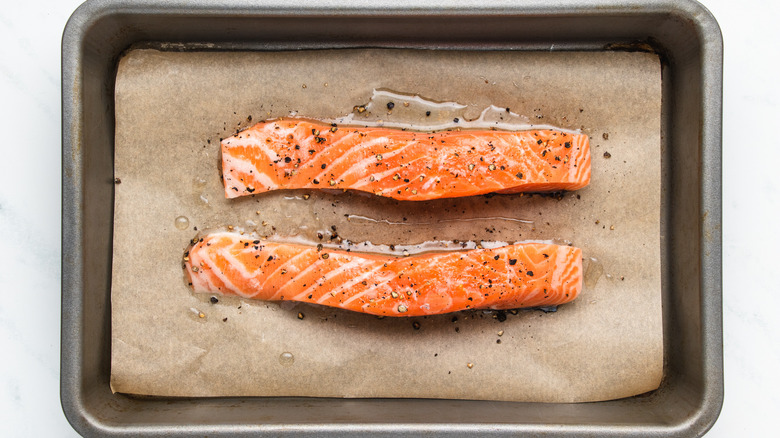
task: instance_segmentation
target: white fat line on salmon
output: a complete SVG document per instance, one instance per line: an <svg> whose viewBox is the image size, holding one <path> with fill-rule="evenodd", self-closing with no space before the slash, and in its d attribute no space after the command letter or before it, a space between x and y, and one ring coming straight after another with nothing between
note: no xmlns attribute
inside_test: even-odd
<svg viewBox="0 0 780 438"><path fill-rule="evenodd" d="M297 127L296 125L292 126L285 126L277 121L273 123L267 123L262 126L263 135L258 137L255 141L259 141L259 137L268 138L273 138L277 136L281 138L286 138L288 134L294 134Z"/></svg>
<svg viewBox="0 0 780 438"><path fill-rule="evenodd" d="M537 287L531 287L533 288L528 288L526 293L523 299L523 303L527 304L534 301L539 296L544 296L544 289Z"/></svg>
<svg viewBox="0 0 780 438"><path fill-rule="evenodd" d="M229 248L227 250L231 261L240 264L241 269L240 270L241 275L248 279L257 277L259 272L260 274L268 262L266 257L262 255L267 248L264 246L258 250L255 250L253 244L250 242L249 246L242 248L238 253L247 253L259 255L260 263L250 271L248 266L245 264L240 262L232 253ZM237 244L242 244L242 240L238 240L233 243L233 247ZM269 248L269 253L273 248Z"/></svg>
<svg viewBox="0 0 780 438"><path fill-rule="evenodd" d="M577 259L576 252L572 251L565 254L565 259L564 263L567 265L559 274L557 269L553 276L553 281L557 284L561 284L561 290L567 290L570 288L565 284L572 278L582 279L582 275L577 275L577 271L581 270L581 261ZM561 262L556 264L561 265Z"/></svg>
<svg viewBox="0 0 780 438"><path fill-rule="evenodd" d="M235 246L241 244L241 240L233 241L232 247L223 248L216 252L217 255L221 255L225 260L227 264L224 270L220 270L219 272L227 275L228 271L232 271L240 276L244 279L248 281L253 289L258 289L258 282L257 275L253 272L249 272L246 265L239 260L234 254L233 250ZM235 274L232 278L236 278Z"/></svg>
<svg viewBox="0 0 780 438"><path fill-rule="evenodd" d="M410 183L404 181L399 178L401 182L397 185L390 187L385 187L381 189L384 195L388 197L392 197L397 194L396 192L402 189L408 193L408 187ZM384 179L388 177L383 177ZM410 182L412 181L410 178ZM398 172L393 172L396 173Z"/></svg>
<svg viewBox="0 0 780 438"><path fill-rule="evenodd" d="M239 196L241 192L245 191L249 187L248 181L242 181L238 178L230 174L233 172L243 173L245 178L251 178L259 183L255 190L265 186L270 190L276 189L278 186L269 175L262 170L258 169L249 161L235 157L230 157L229 171L225 173L225 179L226 191L232 195ZM233 190L234 186L237 190Z"/></svg>
<svg viewBox="0 0 780 438"><path fill-rule="evenodd" d="M472 308L480 305L485 299L480 289L463 288L462 284L474 284L471 280L473 278L468 271L468 269L462 269L446 277L446 288L440 293L446 293L447 291L458 290L465 292L466 298L471 297L470 303ZM484 258L491 256L493 254L482 251L470 252L459 254L453 254L443 261L439 262L445 266L449 265L456 268L462 260L464 265L472 267L478 266L479 267L483 266Z"/></svg>
<svg viewBox="0 0 780 438"><path fill-rule="evenodd" d="M359 137L360 137L358 132L347 132L347 134L335 139L331 139L328 144L323 146L319 151L314 150L314 154L309 156L309 158L305 160L303 164L310 164L314 165L318 163L323 164L328 164L329 169L333 167L338 159L343 157L343 153L335 161L330 157L326 157L322 159L322 155L331 155L338 152L349 153L350 151L349 145L352 142L360 144ZM308 134L303 134L301 143L306 143L302 139L315 138L314 144L320 144L316 140L317 136L306 133ZM342 151L341 147L345 143L347 143L347 147L346 151ZM322 174L327 173L327 170L315 176L314 179L319 178ZM356 136L359 139L355 140Z"/></svg>
<svg viewBox="0 0 780 438"><path fill-rule="evenodd" d="M574 263L570 263L570 257L575 251L568 251L564 248L559 248L555 253L555 259L551 262L554 264L555 268L552 273L550 281L550 286L565 287L564 280L566 277L566 273L568 266L564 266L567 264L574 266Z"/></svg>
<svg viewBox="0 0 780 438"><path fill-rule="evenodd" d="M478 185L477 182L472 182L472 177L467 179L469 183L474 188L474 192L485 194L495 192L505 188L506 186L499 178L502 171L497 169L494 171L484 172L479 176L482 178L482 182Z"/></svg>
<svg viewBox="0 0 780 438"><path fill-rule="evenodd" d="M397 277L397 273L388 271L386 275L377 277L371 286L362 292L352 296L341 304L343 306L371 293L375 291L386 286L391 281Z"/></svg>
<svg viewBox="0 0 780 438"><path fill-rule="evenodd" d="M240 147L257 148L264 152L268 159L272 162L279 160L280 156L272 149L266 146L260 138L249 130L242 139L235 136L228 139L224 140L226 148L230 149L233 148Z"/></svg>
<svg viewBox="0 0 780 438"><path fill-rule="evenodd" d="M333 295L337 295L343 291L348 289L368 278L374 273L379 270L383 267L383 263L381 261L363 260L377 265L368 271L361 274L353 279L341 284L330 292ZM347 304L355 299L360 294L356 294L342 303L343 305Z"/></svg>
<svg viewBox="0 0 780 438"><path fill-rule="evenodd" d="M270 273L264 274L265 280L260 284L259 289L263 290L268 281L282 271L286 271L288 267L300 258L307 255L308 251L301 251L301 252L290 258L285 261L278 266ZM280 294L278 290L269 300L275 300L275 297Z"/></svg>
<svg viewBox="0 0 780 438"><path fill-rule="evenodd" d="M451 294L445 294L440 296L447 299L446 304L439 306L439 309L431 309L429 304L427 303L421 306L420 305L421 309L426 311L425 314L430 314L447 313L452 308L454 304L454 300Z"/></svg>
<svg viewBox="0 0 780 438"><path fill-rule="evenodd" d="M469 170L458 175L464 179L458 182L462 185L464 180L476 190L489 192L498 189L505 188L505 184L498 181L495 177L501 173L500 168L501 164L492 163L491 156L495 155L500 156L491 152L486 154L482 153L468 155L467 151L469 150L467 143L465 150L458 148L456 153L461 154L465 157L466 162L473 161L468 165ZM487 183L493 181L493 187L490 187L486 184L476 184L471 180L481 179ZM444 161L439 163L441 170L447 172L449 165ZM500 155L501 159L507 160L510 156ZM484 144L484 141L475 142L474 144L480 145ZM494 170L486 171L484 169L490 169L490 165L494 166ZM469 137L475 137L473 134Z"/></svg>
<svg viewBox="0 0 780 438"><path fill-rule="evenodd" d="M485 294L484 289L480 289L467 289L466 299L471 298L468 302L472 308L479 308L483 307L483 302L490 301L483 295ZM489 298L493 299L495 294L489 294Z"/></svg>
<svg viewBox="0 0 780 438"><path fill-rule="evenodd" d="M228 267L231 267L240 273L244 279L249 280L253 287L258 291L251 295L241 294L248 297L256 296L259 291L262 291L262 286L258 285L259 281L256 273L265 269L266 265L270 264L269 258L272 260L276 258L278 246L266 247L261 251L260 263L257 269L252 272L248 271L246 265L236 258L230 250L237 245L241 245L244 240L242 236L234 233L225 232L217 234L221 237L225 236L231 240L231 246L222 249L217 253L222 255L225 259L229 261ZM242 252L246 249L240 248Z"/></svg>
<svg viewBox="0 0 780 438"><path fill-rule="evenodd" d="M529 161L533 161L535 163L526 163L525 167L527 170L528 175L523 179L527 181L548 181L551 176L552 166L541 154L529 152L526 157Z"/></svg>
<svg viewBox="0 0 780 438"><path fill-rule="evenodd" d="M199 278L199 282L204 283L205 281L206 287L198 292L206 293L214 291L220 291L219 287L212 281L211 275L202 268L204 265L209 266L208 261L208 254L204 244L199 250L194 252L191 249L190 260L193 266L200 266L200 268L195 275Z"/></svg>
<svg viewBox="0 0 780 438"><path fill-rule="evenodd" d="M431 158L425 154L420 154L415 158L404 162L395 167L386 170L380 173L373 174L377 182L386 178L393 178L397 173L400 177L401 172L405 172L404 168L409 168L412 164L422 160L427 160ZM416 180L413 177L407 182L402 181L399 186L382 188L384 192L393 191L405 186ZM361 187L366 184L357 185L354 187ZM418 174L417 178L419 178Z"/></svg>
<svg viewBox="0 0 780 438"><path fill-rule="evenodd" d="M319 266L321 261L315 251L317 259L308 266L293 277L286 283L280 287L277 293L281 295L281 294L285 292L287 287L291 287L299 278L303 278L311 272L316 270ZM291 298L293 300L298 300L307 293L305 291Z"/></svg>
<svg viewBox="0 0 780 438"><path fill-rule="evenodd" d="M216 265L216 260L212 257L208 257L209 254L206 245L202 245L201 251L205 252L207 256L201 256L205 265L209 267L210 272L220 280L225 286L225 288L242 297L251 298L252 296L245 293L231 281L225 273ZM230 257L229 250L225 248L213 252L213 256L221 255L227 259ZM210 284L215 292L219 290L215 285Z"/></svg>
<svg viewBox="0 0 780 438"><path fill-rule="evenodd" d="M545 185L549 186L553 190L561 190L560 188L554 185L555 183L539 183L534 181L548 181L551 175L546 171L549 170L549 166L542 168L533 168L532 166L525 168L519 173L523 173L523 178L517 180L516 184L503 190L499 191L499 193L519 193L527 190L540 192L546 190L543 188L538 188ZM531 187L530 190L527 188Z"/></svg>
<svg viewBox="0 0 780 438"><path fill-rule="evenodd" d="M474 174L468 174L464 175L466 182L472 187L474 192L489 193L505 188L505 184L501 183L496 177L500 174L496 172L502 172L497 169L494 171L483 172L478 172L477 179L481 178L482 182L478 185L473 179Z"/></svg>
<svg viewBox="0 0 780 438"><path fill-rule="evenodd" d="M563 157L560 158L563 160L565 166L569 166L567 168L566 182L574 182L578 181L577 177L581 170L582 166L577 165L575 168L577 161L575 157L572 152L567 151ZM570 148L569 151L573 151Z"/></svg>
<svg viewBox="0 0 780 438"><path fill-rule="evenodd" d="M202 271L198 274L206 280L207 285L207 289L201 291L206 293L213 292L218 292L222 293L221 289L213 282L212 278L217 276L215 275L208 275L208 273L201 270Z"/></svg>
<svg viewBox="0 0 780 438"><path fill-rule="evenodd" d="M506 161L505 167L508 169L524 169L526 163L522 163L517 160L511 155L505 154L507 155L501 155L501 158ZM520 148L515 145L511 145L507 144L505 147L508 151L513 149L519 151L523 156L530 155L535 155L530 153L526 148ZM505 170L501 172L510 173L513 179L517 179L516 172L515 173ZM500 172L500 164L498 169Z"/></svg>
<svg viewBox="0 0 780 438"><path fill-rule="evenodd" d="M502 251L500 255L504 257L503 263L500 265L504 268L503 272L498 272L498 274L504 277L504 284L509 285L513 285L513 280L518 280L517 270L510 266L509 261L510 256L507 253L507 251Z"/></svg>
<svg viewBox="0 0 780 438"><path fill-rule="evenodd" d="M378 155L381 155L381 159L384 160L391 158L402 153L408 145L399 145L392 142L388 145L390 149L384 150L378 154L374 153L354 164L339 177L343 179L356 173L362 173L376 163L379 162ZM381 179L378 175L397 171L398 167L395 168L382 173L371 173L377 181ZM386 139L386 137L381 137L366 143L372 145ZM367 183L353 185L353 188L359 188L371 182L369 179Z"/></svg>
<svg viewBox="0 0 780 438"><path fill-rule="evenodd" d="M274 301L278 300L283 299L285 292L287 287L292 287L296 279L305 275L312 270L318 264L316 259L315 262L310 264L308 267L303 270L299 271L296 275L291 278L286 280L284 283L277 287L274 294L265 299L270 301ZM292 262L292 260L300 256L309 255L312 251L307 251L297 255L287 262ZM271 277L269 274L263 284L264 285ZM273 285L270 287L273 288Z"/></svg>
<svg viewBox="0 0 780 438"><path fill-rule="evenodd" d="M230 254L230 248L225 248L232 261L242 266L242 274L247 279L255 277L258 271L263 271L270 262L265 255L270 254L271 261L276 258L278 246L274 245L268 246L262 243L259 243L264 247L260 250L261 257L259 257L260 263L254 271L250 272L246 269L246 265L240 262ZM227 232L225 231L212 234L213 237L230 239L231 243L231 246L240 245L248 240L240 234L233 232ZM254 247L248 245L247 247L241 248L241 251L255 252ZM256 241L260 239L252 239Z"/></svg>
<svg viewBox="0 0 780 438"><path fill-rule="evenodd" d="M447 305L443 307L448 310L453 308L452 307L454 304L455 306L455 299L449 294L447 294L443 297L447 299Z"/></svg>
<svg viewBox="0 0 780 438"><path fill-rule="evenodd" d="M314 262L297 276L284 285L280 290L285 288L291 284L292 284L295 279L304 274L308 274L312 271L319 269L324 262L320 258ZM316 287L319 280L321 280L322 276L319 276L316 280L312 280L312 285L290 299L295 300L301 300L301 298L309 294L313 290L312 288Z"/></svg>
<svg viewBox="0 0 780 438"><path fill-rule="evenodd" d="M348 269L349 269L357 265L356 261L352 261L340 266L336 269L332 270L324 275L320 277L309 287L300 294L298 295L308 295L320 286L320 283L324 283ZM323 294L317 301L319 304L330 296L329 292L328 294ZM318 259L315 263L321 265L325 263L322 259Z"/></svg>
<svg viewBox="0 0 780 438"><path fill-rule="evenodd" d="M198 257L194 257L191 253L190 258L189 269L188 267L190 282L192 283L193 291L199 293L206 293L212 290L219 290L212 285L208 277L202 271L194 272L192 271L192 267L195 266L196 261L201 259Z"/></svg>
<svg viewBox="0 0 780 438"><path fill-rule="evenodd" d="M424 191L428 190L435 184L439 181L440 181L439 177L430 177L426 178L424 183L422 187L420 188Z"/></svg>
<svg viewBox="0 0 780 438"><path fill-rule="evenodd" d="M304 164L315 164L321 162L326 164L330 161L326 159L321 161L320 156L326 153L330 153L334 148L340 146L340 144L352 139L360 134L356 132L349 132L348 134L331 142L329 147L324 147L320 150L316 152L306 160Z"/></svg>
<svg viewBox="0 0 780 438"><path fill-rule="evenodd" d="M381 143L385 139L380 137L360 144L359 146L351 148L334 160L329 163L326 169L322 171L313 178L318 180L330 172L338 166L342 162L361 152L366 149L369 149L376 145ZM354 166L354 165L340 175L334 175L334 179L344 179L344 178ZM342 139L333 143L326 149L332 149L336 147L336 143L341 143ZM372 153L371 157L376 157ZM368 161L368 158L363 160L364 161ZM364 171L365 167L362 168Z"/></svg>
<svg viewBox="0 0 780 438"><path fill-rule="evenodd" d="M215 277L221 281L222 281L225 288L229 287L230 282L226 283L223 281L224 279L217 275L216 267L213 263L212 265L209 251L206 245L202 244L196 253L197 259L201 267L205 266L210 267L208 271L201 268L199 272L207 282L209 289L203 292L220 291L222 290L213 282L212 277ZM191 258L194 264L196 260Z"/></svg>
<svg viewBox="0 0 780 438"><path fill-rule="evenodd" d="M508 184L502 183L500 187L498 187L491 192L494 193L501 193L506 190L510 190L517 186L517 182L519 181L514 173L507 171L497 171L500 172L496 176L500 175L504 175L504 181L508 180L512 182Z"/></svg>
<svg viewBox="0 0 780 438"><path fill-rule="evenodd" d="M266 187L268 188L265 190L273 190L278 188L278 185L274 181L271 176L270 176L264 172L258 170L256 173L248 174L253 175L255 180L259 183L260 187ZM253 187L257 190L259 187Z"/></svg>
<svg viewBox="0 0 780 438"><path fill-rule="evenodd" d="M570 181L580 181L584 180L584 175L591 172L591 164L590 166L591 158L590 153L584 154L580 151L584 148L585 138L579 138L576 144L572 149L576 148L578 154L576 157L577 161L573 155L571 159L574 163L570 166ZM573 176L571 173L573 171Z"/></svg>
<svg viewBox="0 0 780 438"><path fill-rule="evenodd" d="M585 174L589 171L588 166L583 166L581 161L577 167L571 166L570 169L570 181L580 181L585 179Z"/></svg>
<svg viewBox="0 0 780 438"><path fill-rule="evenodd" d="M379 173L373 173L374 181L364 178L354 183L351 188L359 190L369 185L381 183L384 180L388 180L387 183L393 180L396 175L399 174L400 166L383 171ZM384 194L389 194L402 187L404 187L409 183L401 182L400 185L389 187L383 187L379 190Z"/></svg>

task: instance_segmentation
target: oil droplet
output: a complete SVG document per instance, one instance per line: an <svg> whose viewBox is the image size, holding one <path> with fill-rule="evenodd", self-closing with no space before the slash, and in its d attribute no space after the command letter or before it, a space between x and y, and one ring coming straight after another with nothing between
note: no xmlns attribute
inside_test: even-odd
<svg viewBox="0 0 780 438"><path fill-rule="evenodd" d="M385 89L374 89L368 103L364 105L358 105L352 113L342 117L325 121L351 125L392 127L422 131L436 131L448 129L497 129L508 130L553 129L573 133L577 132L548 125L533 123L530 118L513 112L508 108L491 105L483 109L479 117L472 119L466 117L468 106L457 102L436 101L414 94L403 93ZM387 110L392 107L392 111Z"/></svg>
<svg viewBox="0 0 780 438"><path fill-rule="evenodd" d="M206 186L207 181L203 178L201 177L197 177L193 179L193 188L198 191L199 191L203 190Z"/></svg>
<svg viewBox="0 0 780 438"><path fill-rule="evenodd" d="M357 252L401 256L408 256L436 252L458 251L476 249L493 249L519 243L568 244L568 240L562 243L550 240L532 239L517 241L489 241L485 240L475 241L442 240L426 241L414 244L384 244L367 241L355 242L338 237L332 239L333 235L329 229L320 229L316 231L318 237L310 237L299 234L258 234L256 230L246 229L242 227L227 226L226 229L271 242L313 246L318 247L320 251L324 249L334 249ZM297 302L284 300L280 305L282 309L295 307ZM520 222L525 222L524 220L509 218L504 219ZM261 225L270 226L266 221L262 221ZM349 215L353 218L364 218L361 216ZM376 222L391 223L384 220L376 220ZM450 220L440 220L435 223L446 222ZM586 259L583 266L587 266L588 259ZM469 222L472 219L461 219Z"/></svg>
<svg viewBox="0 0 780 438"><path fill-rule="evenodd" d="M293 365L294 361L294 357L292 353L288 352L283 352L279 357L279 363L284 366L289 366Z"/></svg>
<svg viewBox="0 0 780 438"><path fill-rule="evenodd" d="M403 222L391 221L384 219L379 219L353 214L348 214L347 219L351 221L353 220L361 222L384 223L390 225L414 226L421 225L431 225L448 222L476 222L499 221L506 221L527 224L534 224L534 221L525 219L499 216L477 217L465 218L443 219L437 220L430 222Z"/></svg>
<svg viewBox="0 0 780 438"><path fill-rule="evenodd" d="M585 265L584 270L584 281L585 287L589 289L593 289L596 285L599 279L604 273L604 268L602 264L595 258L584 258Z"/></svg>
<svg viewBox="0 0 780 438"><path fill-rule="evenodd" d="M184 216L180 216L175 219L175 227L180 230L184 230L188 228L189 226L189 219Z"/></svg>

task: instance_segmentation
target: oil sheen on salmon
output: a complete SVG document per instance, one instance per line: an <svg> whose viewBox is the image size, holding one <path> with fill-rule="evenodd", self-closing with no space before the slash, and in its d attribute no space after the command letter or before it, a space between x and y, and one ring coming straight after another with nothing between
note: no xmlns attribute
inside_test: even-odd
<svg viewBox="0 0 780 438"><path fill-rule="evenodd" d="M415 316L439 314L471 309L504 309L560 305L575 299L582 288L582 264L580 248L543 243L528 243L462 251L438 252L400 257L342 251L294 244L271 242L233 232L218 232L199 237L185 255L184 265L188 281L195 292L224 294L270 301L288 300L311 303L376 315L393 316Z"/></svg>
<svg viewBox="0 0 780 438"><path fill-rule="evenodd" d="M424 112L436 116L428 123L411 124L405 116L391 121L364 119L362 115L376 117L377 106L384 102L388 112L420 112L425 101L417 96L405 97L388 92L375 92L374 99L366 106L358 106L355 113L330 123L292 117L261 122L221 141L223 179L227 199L281 189L350 189L396 199L416 201L494 193L542 192L580 189L591 181L589 141L586 135L558 129L508 130L497 129L519 126L519 116L508 110L490 106L474 121L451 116L465 110L464 106L452 102L436 103L442 110ZM423 133L408 128L426 128Z"/></svg>

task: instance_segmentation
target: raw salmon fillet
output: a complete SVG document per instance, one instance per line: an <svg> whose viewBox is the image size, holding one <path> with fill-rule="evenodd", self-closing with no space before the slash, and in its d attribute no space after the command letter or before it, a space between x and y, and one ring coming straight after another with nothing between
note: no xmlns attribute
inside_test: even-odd
<svg viewBox="0 0 780 438"><path fill-rule="evenodd" d="M580 189L590 183L591 167L588 136L549 130L519 131L468 130L427 133L372 127L353 127L330 125L299 119L280 119L259 123L221 142L222 166L226 197L231 198L280 189L326 188L358 190L401 200L425 200L495 193L539 192Z"/></svg>
<svg viewBox="0 0 780 438"><path fill-rule="evenodd" d="M541 243L516 244L494 249L482 249L433 253L402 257L350 252L259 240L231 232L218 232L199 238L185 255L184 264L189 281L195 292L214 293L272 301L289 300L312 303L376 315L395 316L416 316L438 314L471 309L507 309L564 304L576 298L582 288L582 269L581 250L573 247Z"/></svg>

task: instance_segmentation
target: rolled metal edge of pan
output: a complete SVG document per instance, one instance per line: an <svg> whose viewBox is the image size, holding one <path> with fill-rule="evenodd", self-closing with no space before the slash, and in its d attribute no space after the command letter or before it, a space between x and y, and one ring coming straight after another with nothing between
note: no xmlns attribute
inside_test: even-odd
<svg viewBox="0 0 780 438"><path fill-rule="evenodd" d="M519 4L514 1L434 1L418 7L417 2L375 1L367 8L351 1L313 1L298 5L276 0L251 5L240 1L201 0L165 2L158 0L144 0L127 3L120 0L89 0L74 12L64 30L62 41L62 273L61 402L66 418L79 433L86 436L110 435L115 436L161 435L186 436L197 432L215 435L253 435L259 433L310 433L316 435L359 435L365 433L397 434L468 435L478 433L496 433L500 434L535 433L550 436L576 436L585 433L632 436L702 436L718 418L723 401L721 189L722 37L716 20L703 6L693 0L649 2L645 1L600 1L532 0ZM85 374L82 365L86 350L96 346L84 345L83 322L85 318L106 316L84 315L84 277L96 274L88 271L84 263L84 162L84 140L82 136L85 128L84 82L92 79L84 66L85 38L96 23L127 14L185 16L191 15L232 17L251 15L374 15L401 16L411 14L447 15L453 17L486 14L554 17L568 15L637 15L661 12L686 21L695 28L701 43L702 60L701 145L702 154L701 183L701 308L704 393L699 407L684 423L653 426L642 425L615 427L594 424L567 426L549 424L373 425L291 425L282 428L245 425L209 425L205 428L182 424L159 427L114 423L95 417L86 407L92 392L85 390L85 383L96 378ZM106 51L105 56L114 57L119 54ZM110 355L110 351L102 351L98 354Z"/></svg>

